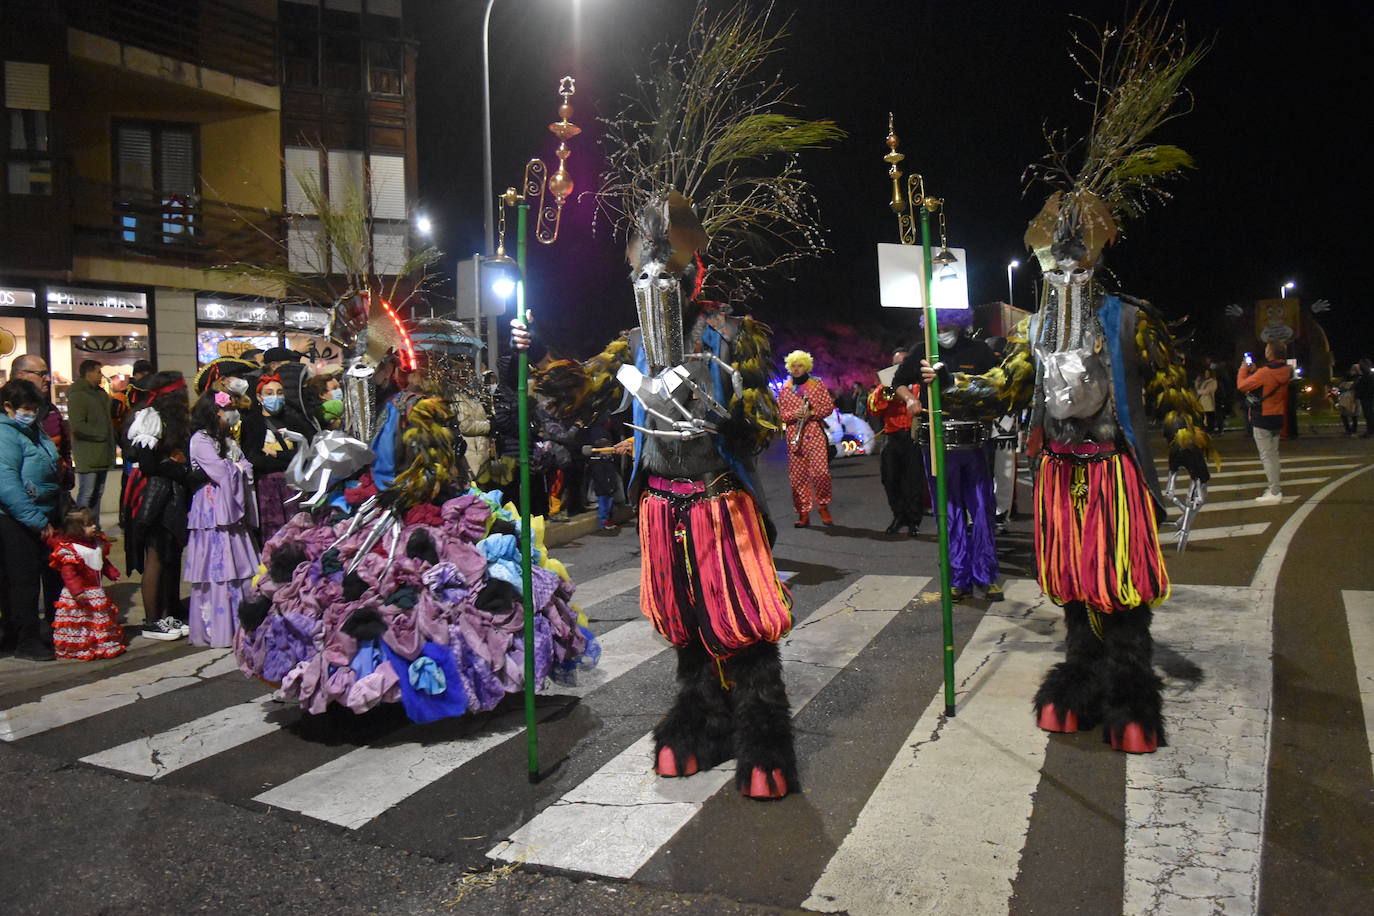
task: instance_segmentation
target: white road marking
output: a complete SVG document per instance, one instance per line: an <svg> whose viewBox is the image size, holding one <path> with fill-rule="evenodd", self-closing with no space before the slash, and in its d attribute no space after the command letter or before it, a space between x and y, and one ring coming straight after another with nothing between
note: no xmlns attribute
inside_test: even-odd
<svg viewBox="0 0 1374 916"><path fill-rule="evenodd" d="M1252 481L1241 483L1208 484L1208 495L1221 492L1248 491L1254 492L1261 491L1266 485L1263 478ZM1290 487L1303 486L1323 483L1330 479L1329 477L1291 478L1284 477L1281 485L1286 489ZM1180 496L1184 495L1181 481L1180 483ZM1223 475L1212 475L1214 479Z"/></svg>
<svg viewBox="0 0 1374 916"><path fill-rule="evenodd" d="M1342 597L1344 602L1362 708L1366 725L1367 743L1371 753L1371 764L1374 765L1374 591L1342 590Z"/></svg>
<svg viewBox="0 0 1374 916"><path fill-rule="evenodd" d="M700 810L706 801L733 779L733 761L685 779L661 779L651 771L652 735L646 735L487 853L490 858L535 864L572 871L625 878L631 877ZM866 575L803 621L781 644L786 680L795 715L929 583L927 577Z"/></svg>
<svg viewBox="0 0 1374 916"><path fill-rule="evenodd" d="M1035 724L1028 706L1042 674L1058 656L1060 610L1041 595L1034 580L1009 580L1005 586L1007 602L989 611L957 659L958 716L945 720L943 694L936 695L866 804L855 825L815 885L803 906L813 910L870 914L1004 914L1028 830L1048 738Z"/></svg>
<svg viewBox="0 0 1374 916"><path fill-rule="evenodd" d="M357 829L436 781L523 731L525 713L517 711L491 719L482 726L482 731L447 740L362 747L296 777L257 796L254 800L352 829ZM549 694L584 696L610 682L669 647L646 620L635 620L615 628L599 638L603 652L598 667L578 674L579 684L574 687L553 686Z"/></svg>
<svg viewBox="0 0 1374 916"><path fill-rule="evenodd" d="M584 610L600 602L639 587L641 574L639 565L635 564L578 584L574 594L572 603Z"/></svg>
<svg viewBox="0 0 1374 916"><path fill-rule="evenodd" d="M1272 624L1277 578L1295 535L1315 507L1348 481L1374 467L1371 463L1321 487L1287 518L1262 557L1248 589L1176 585L1171 601L1155 614L1153 633L1157 643L1182 654L1201 666L1206 675L1200 683L1171 684L1166 688L1165 711L1172 746L1162 753L1130 756L1127 761L1126 844L1124 912L1147 915L1191 912L1260 913L1259 881L1272 732Z"/></svg>
<svg viewBox="0 0 1374 916"><path fill-rule="evenodd" d="M1205 512L1235 511L1269 509L1281 503L1262 504L1252 499L1211 502L1206 503L1200 511ZM1301 496L1286 493L1281 499L1282 504L1286 505L1297 501Z"/></svg>
<svg viewBox="0 0 1374 916"><path fill-rule="evenodd" d="M281 730L281 723L272 719L269 714L284 707L270 703L271 693L247 702L219 710L161 733L141 738L84 757L81 761L105 768L157 779L184 767L258 738Z"/></svg>
<svg viewBox="0 0 1374 916"><path fill-rule="evenodd" d="M229 649L209 649L133 671L48 694L36 701L0 711L0 740L14 741L123 707L139 700L156 696L237 670L237 665Z"/></svg>
<svg viewBox="0 0 1374 916"><path fill-rule="evenodd" d="M1270 526L1270 522L1239 525L1195 528L1190 531L1189 542L1259 536L1264 533ZM1161 531L1160 536L1161 543L1172 544L1178 541L1178 533L1176 529Z"/></svg>
<svg viewBox="0 0 1374 916"><path fill-rule="evenodd" d="M1214 913L1255 913L1257 904L1266 774L1266 747L1270 725L1272 690L1272 604L1260 590L1233 587L1176 585L1168 602L1156 609L1151 632L1157 646L1179 654L1202 669L1201 681L1165 681L1164 710L1170 745L1154 754L1130 755L1126 762L1125 890L1122 911L1131 914Z"/></svg>

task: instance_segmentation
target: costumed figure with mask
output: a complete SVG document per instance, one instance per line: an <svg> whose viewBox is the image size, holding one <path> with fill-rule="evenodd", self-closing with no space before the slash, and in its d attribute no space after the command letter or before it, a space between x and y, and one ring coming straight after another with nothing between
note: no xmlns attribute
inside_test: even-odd
<svg viewBox="0 0 1374 916"><path fill-rule="evenodd" d="M833 400L823 381L809 375L813 365L812 355L797 349L785 357L784 364L789 376L777 395L779 413L785 425L785 436L788 448L789 477L794 507L799 517L793 527L808 527L811 508L816 508L824 525L834 524L828 507L832 497L832 480L828 462L829 439L824 420L836 411Z"/></svg>
<svg viewBox="0 0 1374 916"><path fill-rule="evenodd" d="M317 715L333 705L361 714L383 703L398 703L416 723L493 709L506 695L523 690L525 652L518 548L519 517L498 489L485 493L470 487L461 444L463 428L447 395L450 366L436 355L416 352L407 324L379 304L363 328L353 323L362 302L381 302L366 294L352 298L333 328L350 359L344 381L345 426L299 442L285 477L297 510L264 546L257 577L238 609L237 660L244 673L274 685L308 712ZM535 617L534 669L541 687L552 679L571 683L579 669L595 664L600 651L583 615L570 604L574 586L564 567L543 548L543 518L531 521L537 567L532 570ZM379 423L372 414L372 369L393 361L402 390L384 405Z"/></svg>
<svg viewBox="0 0 1374 916"><path fill-rule="evenodd" d="M1081 169L1068 169L1066 152L1053 152L1047 172L1060 183L1024 236L1042 266L1046 290L1040 310L1010 335L1003 364L982 375L954 375L943 389L946 403L989 418L1030 406L1030 457L1035 464L1034 543L1039 583L1047 596L1065 608L1067 658L1050 669L1033 700L1040 728L1071 733L1102 727L1104 740L1124 752L1149 753L1165 743L1160 680L1152 668L1151 608L1169 595L1169 582L1156 531L1164 510L1149 438L1152 417L1175 431L1174 446L1210 452L1201 412L1162 315L1148 303L1107 292L1095 279L1104 245L1115 240L1121 220L1161 193L1155 184L1191 161L1182 150L1144 142L1182 96L1181 82L1203 53L1186 48L1182 31L1141 13L1119 32L1102 33L1103 73L1091 75L1100 97L1087 141L1073 148L1087 151Z"/></svg>
<svg viewBox="0 0 1374 916"><path fill-rule="evenodd" d="M995 500L986 447L988 425L976 412L962 410L955 399L944 405L946 457L945 462L949 553L952 597L955 601L973 595L975 586L983 589L988 601L1003 601L995 539ZM992 369L997 363L988 345L971 337L971 315L967 309L941 309L937 321L939 360L948 370L977 375ZM914 419L924 409L911 387L921 382L920 365L925 353L923 342L917 342L893 378L897 396L906 404ZM927 450L931 437L923 421L918 430L918 443ZM936 492L934 477L927 477L929 493Z"/></svg>

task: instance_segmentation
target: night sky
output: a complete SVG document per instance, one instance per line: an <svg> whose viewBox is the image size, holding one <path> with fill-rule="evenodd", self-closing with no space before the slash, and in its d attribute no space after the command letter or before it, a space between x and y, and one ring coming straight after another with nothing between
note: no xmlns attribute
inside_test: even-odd
<svg viewBox="0 0 1374 916"><path fill-rule="evenodd" d="M1120 21L1123 3L900 2L805 0L775 5L778 13L793 11L785 50L776 58L803 116L834 119L850 137L802 160L816 190L832 253L767 286L750 310L766 320L789 323L855 320L894 342L911 330L912 313L879 307L874 244L897 241L883 156L887 111L893 110L908 169L924 172L929 190L947 201L950 245L968 248L973 302L1007 299L1006 264L1017 257L1016 304L1029 305L1033 276L1020 237L1049 190L1038 186L1023 194L1022 170L1046 152L1042 124L1084 133L1090 109L1070 99L1078 76L1067 55L1073 12L1096 22ZM1178 3L1173 18L1186 21L1191 41L1214 44L1188 83L1197 101L1192 113L1165 126L1156 138L1192 152L1198 168L1170 186L1175 196L1130 225L1106 257L1116 288L1151 300L1175 317L1192 316L1198 355L1230 356L1223 307L1273 296L1290 279L1303 300L1330 299L1334 309L1324 320L1340 367L1374 352L1374 323L1368 315L1371 183L1368 152L1371 40L1374 12L1356 1ZM495 179L498 190L518 183L526 160L537 153L554 162L547 124L556 119L558 77L570 72L579 80L573 120L584 128L569 163L579 194L595 189L602 164L596 119L620 108L619 98L658 41L680 42L694 4L691 0L497 0L491 28ZM436 223L436 244L458 257L482 247L480 0L410 0L406 8L419 48L418 99L421 203ZM576 356L589 355L616 331L636 323L622 250L587 196L568 205L557 244L532 247L530 303L545 334Z"/></svg>

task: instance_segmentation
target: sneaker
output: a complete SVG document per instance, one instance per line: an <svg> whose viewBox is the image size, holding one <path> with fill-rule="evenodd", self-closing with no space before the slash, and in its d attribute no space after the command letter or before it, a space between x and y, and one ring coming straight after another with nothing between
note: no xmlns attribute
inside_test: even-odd
<svg viewBox="0 0 1374 916"><path fill-rule="evenodd" d="M608 521L600 524L601 530L612 531L617 530L619 526L613 522Z"/></svg>
<svg viewBox="0 0 1374 916"><path fill-rule="evenodd" d="M986 586L985 591L986 599L990 602L1002 602L1005 598L1002 587L996 583L991 583Z"/></svg>
<svg viewBox="0 0 1374 916"><path fill-rule="evenodd" d="M181 625L173 618L168 617L143 625L141 632L142 637L164 641L170 641L182 638Z"/></svg>
<svg viewBox="0 0 1374 916"><path fill-rule="evenodd" d="M186 637L190 636L190 629L189 624L174 616L168 616L167 620L179 630L181 636Z"/></svg>
<svg viewBox="0 0 1374 916"><path fill-rule="evenodd" d="M1281 493L1266 492L1254 500L1255 503L1261 505L1274 505L1282 502L1283 498Z"/></svg>

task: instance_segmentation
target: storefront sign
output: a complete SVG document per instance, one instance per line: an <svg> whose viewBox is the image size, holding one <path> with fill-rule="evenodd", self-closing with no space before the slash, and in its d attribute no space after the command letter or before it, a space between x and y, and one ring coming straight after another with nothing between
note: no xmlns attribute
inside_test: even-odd
<svg viewBox="0 0 1374 916"><path fill-rule="evenodd" d="M33 307L37 304L34 290L12 288L0 288L0 307Z"/></svg>
<svg viewBox="0 0 1374 916"><path fill-rule="evenodd" d="M320 308L308 306L287 306L285 315L287 328L319 332L324 330L328 325L329 315L327 310Z"/></svg>
<svg viewBox="0 0 1374 916"><path fill-rule="evenodd" d="M49 313L83 315L100 317L147 318L147 297L145 293L136 292L48 287L47 304Z"/></svg>
<svg viewBox="0 0 1374 916"><path fill-rule="evenodd" d="M261 328L269 324L276 324L278 317L277 304L259 300L241 301L226 301L215 299L208 299L197 297L197 316L200 321L239 325Z"/></svg>

